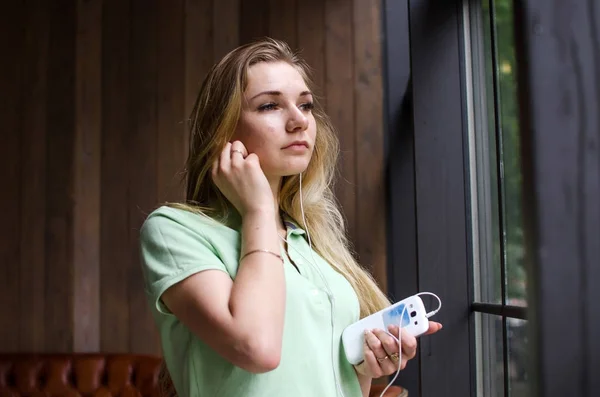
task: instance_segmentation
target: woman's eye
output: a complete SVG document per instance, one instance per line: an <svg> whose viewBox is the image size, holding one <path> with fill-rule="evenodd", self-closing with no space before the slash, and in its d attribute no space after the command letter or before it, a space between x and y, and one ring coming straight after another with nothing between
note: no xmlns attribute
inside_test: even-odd
<svg viewBox="0 0 600 397"><path fill-rule="evenodd" d="M275 109L276 106L278 106L274 103L268 103L266 104L262 104L264 105L259 106L258 110L261 111L266 111Z"/></svg>
<svg viewBox="0 0 600 397"><path fill-rule="evenodd" d="M312 102L307 102L309 103L305 103L301 105L300 104L300 108L304 111L308 111L306 112L313 110L314 106L314 103Z"/></svg>

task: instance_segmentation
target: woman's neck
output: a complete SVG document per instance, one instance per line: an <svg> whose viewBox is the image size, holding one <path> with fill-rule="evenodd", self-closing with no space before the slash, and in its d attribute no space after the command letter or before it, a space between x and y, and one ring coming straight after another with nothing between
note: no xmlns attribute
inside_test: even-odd
<svg viewBox="0 0 600 397"><path fill-rule="evenodd" d="M268 178L271 189L273 195L274 209L275 220L279 231L285 231L286 229L281 215L280 208L280 200L279 193L281 188L282 180L281 176L274 178Z"/></svg>

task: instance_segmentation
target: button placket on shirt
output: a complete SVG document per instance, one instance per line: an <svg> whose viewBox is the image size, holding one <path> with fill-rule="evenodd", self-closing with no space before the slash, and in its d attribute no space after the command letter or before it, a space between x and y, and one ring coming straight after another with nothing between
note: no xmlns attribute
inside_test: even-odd
<svg viewBox="0 0 600 397"><path fill-rule="evenodd" d="M301 236L297 236L290 229L288 232L288 256L300 268L300 277L303 277L308 284L310 284L308 295L311 302L320 311L328 311L329 303L327 291L322 286L321 288L322 281L318 272L314 267L319 265L305 262L312 259L310 252L305 252L301 251L302 255L301 255L295 250L301 250L302 248L297 246L298 242L294 241L294 237L304 238ZM294 248L289 246L294 244Z"/></svg>

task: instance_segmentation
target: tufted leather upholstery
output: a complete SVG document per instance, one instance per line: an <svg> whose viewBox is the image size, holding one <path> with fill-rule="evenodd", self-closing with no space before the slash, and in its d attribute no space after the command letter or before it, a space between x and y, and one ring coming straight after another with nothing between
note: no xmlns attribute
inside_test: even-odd
<svg viewBox="0 0 600 397"><path fill-rule="evenodd" d="M408 391L402 387L394 385L389 388L382 397L408 397ZM370 397L380 397L382 393L386 386L387 385L374 384L370 391Z"/></svg>
<svg viewBox="0 0 600 397"><path fill-rule="evenodd" d="M63 354L4 354L0 353L0 397L18 397L22 396L39 397L71 397L80 396L107 397L116 396L161 397L159 382L159 376L162 362L160 357L129 354L87 354L83 353ZM406 391L394 385L386 392L384 397L407 397ZM384 386L374 384L370 396L379 397Z"/></svg>
<svg viewBox="0 0 600 397"><path fill-rule="evenodd" d="M15 397L22 396L43 397L100 396L132 396L159 397L158 379L161 363L161 359L157 357L126 354L22 354L0 354L0 397Z"/></svg>

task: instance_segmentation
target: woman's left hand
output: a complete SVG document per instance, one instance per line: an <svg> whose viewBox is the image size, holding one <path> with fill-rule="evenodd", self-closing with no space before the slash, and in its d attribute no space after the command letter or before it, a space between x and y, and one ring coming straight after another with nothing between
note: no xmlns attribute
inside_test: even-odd
<svg viewBox="0 0 600 397"><path fill-rule="evenodd" d="M365 332L364 353L364 361L360 364L356 366L357 371L366 376L377 378L395 373L398 369L398 362L400 359L398 342L387 333L384 330L376 330ZM402 348L400 370L404 369L408 361L416 356L417 342L415 337L406 332L402 332L401 338ZM432 334L439 331L443 326L439 323L430 321L428 330L425 335ZM398 326L390 325L388 331L398 339L399 333Z"/></svg>

